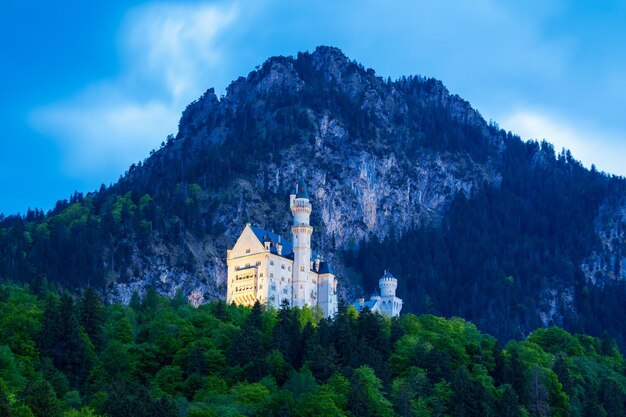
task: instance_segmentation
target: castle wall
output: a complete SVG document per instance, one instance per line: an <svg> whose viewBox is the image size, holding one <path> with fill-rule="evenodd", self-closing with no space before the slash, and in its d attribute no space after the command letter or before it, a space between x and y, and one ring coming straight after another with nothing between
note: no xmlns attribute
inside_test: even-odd
<svg viewBox="0 0 626 417"><path fill-rule="evenodd" d="M320 305L325 316L331 316L337 312L336 280L332 273L319 274L312 270L311 249L311 237L313 229L309 224L311 208L302 178L300 185L302 193L298 199L295 195L290 195L290 205L294 220L292 228L293 246L289 252L282 255L293 256L293 260L276 254L280 253L280 236L271 233L275 241L262 243L259 238L248 224L231 250L227 251L227 302L245 305L252 305L257 301L277 309L285 299L289 305L301 307L305 306L314 307ZM319 265L319 259L316 264L316 271ZM278 249L277 253L271 245Z"/></svg>
<svg viewBox="0 0 626 417"><path fill-rule="evenodd" d="M331 274L320 274L318 277L318 305L320 306L325 317L331 317L337 313L336 278Z"/></svg>

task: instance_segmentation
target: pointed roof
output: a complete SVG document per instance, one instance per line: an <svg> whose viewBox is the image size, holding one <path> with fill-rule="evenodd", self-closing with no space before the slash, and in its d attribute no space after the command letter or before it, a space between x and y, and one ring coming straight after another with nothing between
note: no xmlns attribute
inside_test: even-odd
<svg viewBox="0 0 626 417"><path fill-rule="evenodd" d="M273 232L268 231L258 227L249 225L250 228L258 240L263 244L268 241L272 243L271 244L270 249L271 253L277 254L276 242L282 244L282 255L280 256L287 257L293 253L293 249L291 241Z"/></svg>
<svg viewBox="0 0 626 417"><path fill-rule="evenodd" d="M395 278L392 273L386 270L385 269L384 274L382 278Z"/></svg>
<svg viewBox="0 0 626 417"><path fill-rule="evenodd" d="M323 261L320 263L320 267L318 273L321 274L333 274L334 276L334 272L332 268L329 263L330 262Z"/></svg>
<svg viewBox="0 0 626 417"><path fill-rule="evenodd" d="M363 309L368 308L371 310L373 309L378 301L379 300L370 300L368 301L364 301L362 305L359 301L354 302L353 305L357 311L358 312L362 311Z"/></svg>
<svg viewBox="0 0 626 417"><path fill-rule="evenodd" d="M304 176L301 176L296 192L296 198L302 198L309 199L308 190L305 183Z"/></svg>

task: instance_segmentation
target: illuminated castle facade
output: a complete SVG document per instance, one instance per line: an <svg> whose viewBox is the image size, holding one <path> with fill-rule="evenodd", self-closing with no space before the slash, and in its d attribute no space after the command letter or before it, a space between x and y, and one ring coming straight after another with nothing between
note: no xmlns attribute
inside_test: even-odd
<svg viewBox="0 0 626 417"><path fill-rule="evenodd" d="M329 264L313 254L311 247L311 237L313 229L309 222L312 208L304 178L301 178L294 194L290 195L290 206L293 217L291 229L292 239L288 240L276 234L247 224L232 249L227 251L227 302L245 305L253 305L257 300L263 304L277 308L283 303L296 307L319 307L325 317L332 317L337 311L337 295L336 291L337 281Z"/></svg>

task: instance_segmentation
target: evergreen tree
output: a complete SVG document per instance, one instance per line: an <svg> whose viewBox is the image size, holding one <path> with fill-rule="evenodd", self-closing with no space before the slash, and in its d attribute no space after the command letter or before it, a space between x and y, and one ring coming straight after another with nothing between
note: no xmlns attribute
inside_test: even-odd
<svg viewBox="0 0 626 417"><path fill-rule="evenodd" d="M522 414L520 410L518 400L518 396L510 384L506 384L502 386L502 391L501 396L498 402L497 409L497 417L522 417Z"/></svg>
<svg viewBox="0 0 626 417"><path fill-rule="evenodd" d="M99 347L102 345L101 334L105 319L104 311L104 307L100 299L93 289L89 288L84 291L79 303L80 323L92 342L94 346Z"/></svg>
<svg viewBox="0 0 626 417"><path fill-rule="evenodd" d="M10 409L10 405L8 399L6 395L0 387L0 417L13 417L13 414Z"/></svg>
<svg viewBox="0 0 626 417"><path fill-rule="evenodd" d="M382 387L381 381L377 377L372 369L366 366L361 366L355 370L350 380L350 389L348 399L348 408L355 416L370 417L380 417L393 416L392 404L384 397L381 391Z"/></svg>
<svg viewBox="0 0 626 417"><path fill-rule="evenodd" d="M60 309L61 331L55 343L53 354L53 360L56 367L66 373L72 387L82 387L89 370L93 353L91 347L89 346L80 326L78 316L79 313L71 296L65 293L61 298L61 302Z"/></svg>
<svg viewBox="0 0 626 417"><path fill-rule="evenodd" d="M274 327L273 339L275 348L279 350L284 358L293 368L298 369L302 366L302 355L303 351L302 332L297 309L291 309L287 304L283 304L278 312L276 323Z"/></svg>
<svg viewBox="0 0 626 417"><path fill-rule="evenodd" d="M257 301L252 308L243 325L240 331L233 341L230 346L228 358L231 366L242 366L246 371L246 378L250 381L258 381L263 377L266 369L265 357L268 353L263 332L263 324L261 307L259 302Z"/></svg>
<svg viewBox="0 0 626 417"><path fill-rule="evenodd" d="M30 380L25 392L25 402L30 408L35 417L60 417L60 412L59 403L54 391L48 382L40 378Z"/></svg>

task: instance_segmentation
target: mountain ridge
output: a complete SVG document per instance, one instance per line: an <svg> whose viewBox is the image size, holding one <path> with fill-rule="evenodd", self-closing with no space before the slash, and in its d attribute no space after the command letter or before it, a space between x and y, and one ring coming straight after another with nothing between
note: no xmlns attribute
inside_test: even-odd
<svg viewBox="0 0 626 417"><path fill-rule="evenodd" d="M304 172L312 195L314 240L328 259L334 262L347 300L372 289L377 275L387 267L401 278L399 293L411 311L465 316L499 337L522 337L535 327L556 324L594 334L606 329L622 343L626 329L617 323L626 313L616 300L603 307L601 297L624 293L623 242L626 204L623 179L587 170L567 152L556 153L549 143L526 142L488 122L462 98L449 93L441 81L419 76L384 80L332 47L318 47L314 52L268 59L256 70L234 81L220 99L211 88L183 111L178 133L141 163L133 165L117 184L85 196L79 194L47 214L4 219L0 228L0 277L28 281L48 279L67 286L97 285L109 300L128 302L132 293L151 287L171 296L178 290L213 300L225 292L225 251L247 222L285 233L289 223L287 193ZM413 264L407 260L422 253L403 253L397 242L405 242L404 248L419 244L430 258ZM508 309L511 327L501 328L494 317ZM71 251L69 267L54 259L63 249ZM504 305L507 291L510 299L519 298L523 307ZM368 261L368 249L377 254L378 263Z"/></svg>

